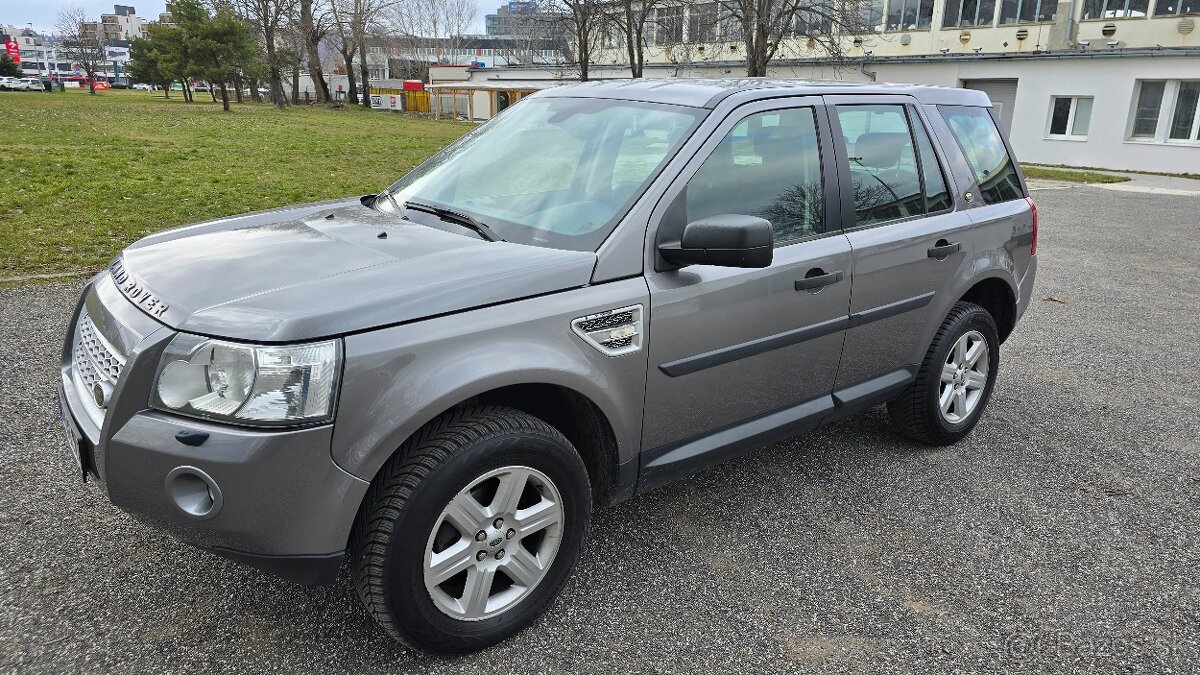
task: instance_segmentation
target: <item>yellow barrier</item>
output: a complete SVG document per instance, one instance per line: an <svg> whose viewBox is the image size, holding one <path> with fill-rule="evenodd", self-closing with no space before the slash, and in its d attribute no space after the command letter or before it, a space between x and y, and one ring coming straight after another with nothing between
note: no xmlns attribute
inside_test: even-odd
<svg viewBox="0 0 1200 675"><path fill-rule="evenodd" d="M428 91L416 90L407 90L392 88L381 88L371 87L369 91L371 98L372 108L387 110L401 110L409 112L422 112L427 113L431 111L430 95Z"/></svg>

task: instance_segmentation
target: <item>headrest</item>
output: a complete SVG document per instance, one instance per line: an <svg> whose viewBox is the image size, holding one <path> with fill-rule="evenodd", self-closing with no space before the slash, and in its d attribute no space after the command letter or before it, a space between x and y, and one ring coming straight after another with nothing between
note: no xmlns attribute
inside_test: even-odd
<svg viewBox="0 0 1200 675"><path fill-rule="evenodd" d="M903 132L881 132L877 133L865 133L859 136L854 146L854 153L861 165L871 168L885 168L894 166L899 163L903 149L911 142L910 136Z"/></svg>
<svg viewBox="0 0 1200 675"><path fill-rule="evenodd" d="M755 134L753 140L755 154L764 158L775 158L791 156L799 157L810 150L810 146L815 144L816 139L810 135L799 136L795 128L787 127L776 127L762 130Z"/></svg>

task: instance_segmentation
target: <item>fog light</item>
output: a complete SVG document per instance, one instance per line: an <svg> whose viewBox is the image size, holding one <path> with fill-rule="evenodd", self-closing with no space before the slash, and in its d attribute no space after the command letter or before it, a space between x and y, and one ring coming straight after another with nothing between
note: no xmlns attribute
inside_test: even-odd
<svg viewBox="0 0 1200 675"><path fill-rule="evenodd" d="M165 482L166 491L178 508L191 518L206 519L214 517L220 510L223 504L222 493L214 480L205 472L197 468L189 466L179 466L168 473Z"/></svg>

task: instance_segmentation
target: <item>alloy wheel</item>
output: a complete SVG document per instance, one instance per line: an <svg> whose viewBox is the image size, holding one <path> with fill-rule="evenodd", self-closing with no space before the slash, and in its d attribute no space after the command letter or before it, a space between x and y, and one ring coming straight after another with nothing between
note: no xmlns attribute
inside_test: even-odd
<svg viewBox="0 0 1200 675"><path fill-rule="evenodd" d="M542 472L526 466L506 466L479 476L452 498L439 517L428 539L423 559L424 581L430 596L440 611L456 619L474 621L490 618L512 608L529 595L547 574L558 550L564 525L564 512L560 493L552 481Z"/></svg>
<svg viewBox="0 0 1200 675"><path fill-rule="evenodd" d="M941 414L948 423L957 424L969 418L982 402L987 384L990 364L988 343L979 331L969 331L958 339L948 355L941 374L938 405Z"/></svg>

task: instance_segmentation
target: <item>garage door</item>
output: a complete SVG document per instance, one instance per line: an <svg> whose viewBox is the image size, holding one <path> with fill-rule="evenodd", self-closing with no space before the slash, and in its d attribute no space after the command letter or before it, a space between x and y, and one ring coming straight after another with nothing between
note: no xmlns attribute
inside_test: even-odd
<svg viewBox="0 0 1200 675"><path fill-rule="evenodd" d="M975 79L973 80L963 80L962 87L981 91L987 94L991 100L994 107L995 115L1006 136L1010 135L1013 116L1013 108L1015 103L1018 80L1014 79Z"/></svg>

